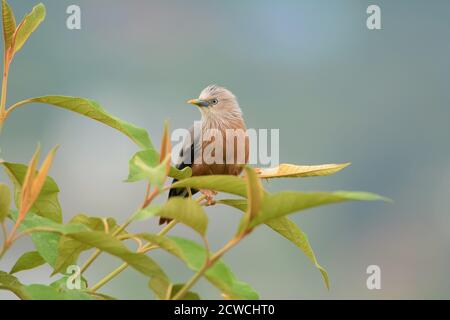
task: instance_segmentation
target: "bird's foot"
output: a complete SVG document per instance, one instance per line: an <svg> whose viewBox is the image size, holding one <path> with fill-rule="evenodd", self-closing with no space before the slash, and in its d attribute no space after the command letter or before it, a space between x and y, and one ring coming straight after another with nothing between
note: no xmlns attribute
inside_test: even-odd
<svg viewBox="0 0 450 320"><path fill-rule="evenodd" d="M263 172L264 171L260 168L254 168L255 173L258 175L262 174Z"/></svg>
<svg viewBox="0 0 450 320"><path fill-rule="evenodd" d="M206 197L206 202L208 206L214 205L215 202L214 197L216 194L217 196L217 192L210 190L203 189L199 191Z"/></svg>

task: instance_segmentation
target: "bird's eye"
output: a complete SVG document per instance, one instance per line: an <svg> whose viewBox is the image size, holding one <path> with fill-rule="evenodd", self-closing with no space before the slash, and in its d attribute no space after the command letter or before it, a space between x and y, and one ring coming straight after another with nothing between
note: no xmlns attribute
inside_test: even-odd
<svg viewBox="0 0 450 320"><path fill-rule="evenodd" d="M210 105L214 105L218 104L218 99L212 99L210 103L212 104Z"/></svg>

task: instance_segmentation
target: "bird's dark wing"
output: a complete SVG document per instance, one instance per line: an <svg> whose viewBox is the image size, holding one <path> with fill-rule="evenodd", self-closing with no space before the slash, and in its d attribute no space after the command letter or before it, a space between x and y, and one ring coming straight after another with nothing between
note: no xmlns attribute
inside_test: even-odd
<svg viewBox="0 0 450 320"><path fill-rule="evenodd" d="M179 160L176 166L177 169L182 170L187 167L191 167L194 162L195 156L200 147L200 141L199 137L194 136L194 127L191 127L189 131L189 136L186 137L182 148L179 155ZM185 188L175 188L169 190L169 198L174 197L189 197L189 191ZM169 223L172 220L165 218L160 218L159 224ZM195 189L190 191L192 195L199 191ZM173 178L172 184L176 183L178 180Z"/></svg>

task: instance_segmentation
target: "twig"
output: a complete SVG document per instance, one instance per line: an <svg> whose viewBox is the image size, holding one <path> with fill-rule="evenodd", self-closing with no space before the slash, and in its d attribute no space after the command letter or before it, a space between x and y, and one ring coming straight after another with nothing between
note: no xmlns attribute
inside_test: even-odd
<svg viewBox="0 0 450 320"><path fill-rule="evenodd" d="M2 231L3 237L3 241L6 242L8 236L7 233L7 229L5 221L4 220L1 224Z"/></svg>
<svg viewBox="0 0 450 320"><path fill-rule="evenodd" d="M208 253L207 255L203 267L199 270L197 272L178 292L174 297L173 300L179 300L183 298L185 294L189 291L208 269L212 267L226 252L238 244L248 233L244 232L232 239L221 249L214 254L209 258Z"/></svg>
<svg viewBox="0 0 450 320"><path fill-rule="evenodd" d="M118 275L128 267L130 265L127 263L123 263L123 264L113 271L106 276L102 279L90 289L91 292L95 292ZM162 236L168 233L177 223L175 220L173 220L161 230L157 235ZM151 250L156 249L159 247L155 245L150 245L150 243L147 243L149 244L143 246L138 252L143 253L145 253Z"/></svg>

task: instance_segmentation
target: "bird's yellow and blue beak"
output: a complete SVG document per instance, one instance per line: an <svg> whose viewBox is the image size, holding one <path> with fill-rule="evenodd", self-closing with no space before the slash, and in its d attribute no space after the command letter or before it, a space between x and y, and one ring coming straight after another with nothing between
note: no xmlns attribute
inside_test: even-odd
<svg viewBox="0 0 450 320"><path fill-rule="evenodd" d="M208 107L209 105L209 103L207 101L199 99L190 99L192 100L188 100L187 103L198 106L199 107Z"/></svg>

